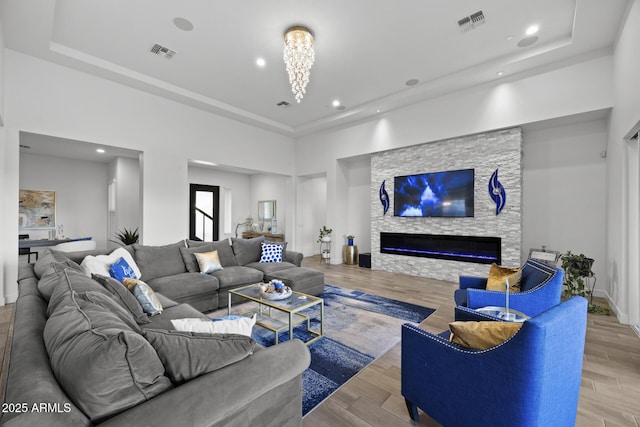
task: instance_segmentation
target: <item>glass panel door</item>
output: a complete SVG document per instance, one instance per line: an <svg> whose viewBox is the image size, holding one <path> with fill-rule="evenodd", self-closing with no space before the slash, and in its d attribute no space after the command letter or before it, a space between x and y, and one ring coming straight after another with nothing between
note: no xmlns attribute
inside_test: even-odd
<svg viewBox="0 0 640 427"><path fill-rule="evenodd" d="M214 241L218 240L219 217L219 186L212 186L196 184L190 184L190 216L189 239L193 240L208 241Z"/></svg>

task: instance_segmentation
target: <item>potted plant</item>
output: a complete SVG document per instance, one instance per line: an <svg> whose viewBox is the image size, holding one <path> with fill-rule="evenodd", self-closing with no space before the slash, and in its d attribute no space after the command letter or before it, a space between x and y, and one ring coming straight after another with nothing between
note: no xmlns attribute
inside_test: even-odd
<svg viewBox="0 0 640 427"><path fill-rule="evenodd" d="M128 228L123 228L123 230L117 233L115 236L118 240L111 240L112 242L120 244L124 246L136 243L139 241L139 237L138 228L134 230L126 229Z"/></svg>
<svg viewBox="0 0 640 427"><path fill-rule="evenodd" d="M587 298L589 302L588 307L588 312L596 313L609 314L609 309L605 307L600 307L593 303L593 292L596 282L596 276L592 269L594 259L586 257L583 253L578 255L568 251L561 256L561 266L565 273L564 283L565 287L564 293L565 297L580 296Z"/></svg>
<svg viewBox="0 0 640 427"><path fill-rule="evenodd" d="M322 228L320 228L319 236L317 241L318 243L323 242L330 242L331 240L331 234L333 230L329 228L325 225L324 224Z"/></svg>
<svg viewBox="0 0 640 427"><path fill-rule="evenodd" d="M355 236L351 234L347 235L346 234L347 244L349 246L353 246L354 244L354 240Z"/></svg>

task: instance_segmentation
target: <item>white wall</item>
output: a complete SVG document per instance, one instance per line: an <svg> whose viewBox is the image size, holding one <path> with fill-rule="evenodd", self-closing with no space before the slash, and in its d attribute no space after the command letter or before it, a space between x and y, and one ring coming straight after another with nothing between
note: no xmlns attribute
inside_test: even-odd
<svg viewBox="0 0 640 427"><path fill-rule="evenodd" d="M0 15L0 158L4 160L0 160L0 240L7 239L3 209L1 209L3 201L5 198L5 180L2 172L5 170L5 164L9 159L5 151L6 137L4 126L5 115L4 114L4 107L5 103L4 98L4 64L5 62L4 57L5 47L3 26L3 17ZM5 275L4 267L5 261L5 253L11 250L9 246L3 245L0 249L0 289L2 289L3 278ZM0 305L5 305L5 300L4 293L0 291Z"/></svg>
<svg viewBox="0 0 640 427"><path fill-rule="evenodd" d="M358 253L371 252L371 223L370 219L371 213L371 160L369 156L363 156L358 158L348 161L348 209L347 234L355 235L355 239L354 244L358 246ZM342 236L337 236L345 244Z"/></svg>
<svg viewBox="0 0 640 427"><path fill-rule="evenodd" d="M308 177L299 177L297 181L296 194L296 225L297 229L296 236L296 250L307 256L320 253L319 244L316 242L319 235L319 230L324 224L331 228L331 224L327 222L327 181L325 176L310 176Z"/></svg>
<svg viewBox="0 0 640 427"><path fill-rule="evenodd" d="M97 243L97 248L107 248L107 165L103 163L81 161L56 157L38 155L20 152L19 185L20 189L45 190L51 190L56 191L56 225L64 225L64 234L68 237L92 237ZM48 230L21 230L21 233L29 233L31 238L48 238ZM16 251L17 241L13 241L13 246Z"/></svg>
<svg viewBox="0 0 640 427"><path fill-rule="evenodd" d="M613 95L615 106L611 115L608 135L607 154L607 289L611 299L611 303L621 322L640 325L640 246L640 176L639 172L640 156L637 143L628 143L623 139L626 134L640 119L640 87L638 80L640 67L640 1L634 0L614 53ZM640 334L640 326L636 329Z"/></svg>
<svg viewBox="0 0 640 427"><path fill-rule="evenodd" d="M135 159L118 157L108 165L108 170L107 185L113 182L116 188L115 201L115 218L111 225L113 229L108 237L107 247L114 248L119 245L111 240L117 240L114 235L127 229L132 231L137 228L140 234L142 234L142 197L140 183L140 159ZM108 234L110 229L107 225ZM110 217L106 221L111 221Z"/></svg>
<svg viewBox="0 0 640 427"><path fill-rule="evenodd" d="M4 177L4 193L0 208L4 214L3 222L4 272L3 280L4 294L10 302L17 297L17 253L15 243L18 234L16 205L18 184L18 158L19 130L132 149L144 152L142 164L143 220L144 227L142 237L144 244L163 244L184 238L188 230L188 159L210 160L216 163L293 176L294 142L292 138L244 124L119 84L9 50L5 49L5 93L6 132L5 155L2 173ZM260 152L260 156L247 156L255 152Z"/></svg>
<svg viewBox="0 0 640 427"><path fill-rule="evenodd" d="M563 125L545 123L527 127L524 131L523 178L523 234L522 259L527 259L530 248L541 248L543 244L550 250L569 251L578 254L582 253L596 260L593 267L597 278L596 288L599 295L604 295L606 288L606 159L601 156L606 147L607 125L605 118Z"/></svg>
<svg viewBox="0 0 640 427"><path fill-rule="evenodd" d="M4 17L0 16L0 127L3 126L4 120L4 111L5 113L4 104L4 53L5 49L4 32L4 27L3 18Z"/></svg>

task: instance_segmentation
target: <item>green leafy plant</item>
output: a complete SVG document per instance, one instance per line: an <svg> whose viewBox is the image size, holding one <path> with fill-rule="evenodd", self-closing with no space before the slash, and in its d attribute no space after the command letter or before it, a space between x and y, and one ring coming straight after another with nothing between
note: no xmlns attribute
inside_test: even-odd
<svg viewBox="0 0 640 427"><path fill-rule="evenodd" d="M329 228L325 225L324 224L322 228L320 228L319 235L317 242L322 242L324 237L330 237L333 230Z"/></svg>
<svg viewBox="0 0 640 427"><path fill-rule="evenodd" d="M111 240L112 242L120 244L124 246L136 243L139 241L139 236L138 227L134 230L123 228L123 230L117 233L115 236L118 240Z"/></svg>
<svg viewBox="0 0 640 427"><path fill-rule="evenodd" d="M561 266L565 273L564 282L564 294L566 297L579 296L585 297L589 302L588 311L594 313L609 314L610 310L605 307L601 307L593 303L593 293L596 283L596 276L592 269L594 259L586 257L583 253L578 255L568 251L561 256Z"/></svg>

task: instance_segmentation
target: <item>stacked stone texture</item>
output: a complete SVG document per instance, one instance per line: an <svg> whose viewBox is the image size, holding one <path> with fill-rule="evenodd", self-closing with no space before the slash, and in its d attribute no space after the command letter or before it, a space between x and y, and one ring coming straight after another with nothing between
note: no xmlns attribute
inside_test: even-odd
<svg viewBox="0 0 640 427"><path fill-rule="evenodd" d="M380 232L392 232L501 237L502 266L520 266L522 215L522 133L520 128L511 128L492 132L467 136L372 154L371 165L371 265L373 269L457 282L459 275L487 276L489 265L380 253ZM474 193L475 197L475 216L470 218L410 217L397 217L393 215L394 176L398 176L461 169L475 169ZM498 177L506 192L506 205L499 215L495 214L496 207L488 192L489 180L495 169L499 170ZM377 193L383 180L391 201L389 210L385 216Z"/></svg>

